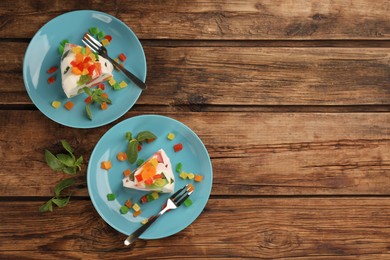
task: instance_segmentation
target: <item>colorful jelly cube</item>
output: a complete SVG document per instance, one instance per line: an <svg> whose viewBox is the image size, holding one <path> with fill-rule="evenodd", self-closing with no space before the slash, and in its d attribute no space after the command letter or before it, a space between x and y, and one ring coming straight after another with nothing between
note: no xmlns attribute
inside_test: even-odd
<svg viewBox="0 0 390 260"><path fill-rule="evenodd" d="M109 45L110 42L105 38L101 40L102 45L105 46Z"/></svg>
<svg viewBox="0 0 390 260"><path fill-rule="evenodd" d="M194 181L199 182L201 182L203 180L203 176L201 175L196 174L194 178Z"/></svg>
<svg viewBox="0 0 390 260"><path fill-rule="evenodd" d="M91 35L97 35L99 33L99 29L96 27L93 27L89 28L89 31Z"/></svg>
<svg viewBox="0 0 390 260"><path fill-rule="evenodd" d="M143 219L141 222L141 224L145 225L148 221L148 219Z"/></svg>
<svg viewBox="0 0 390 260"><path fill-rule="evenodd" d="M124 88L127 87L127 83L125 81L121 81L119 84L120 88Z"/></svg>
<svg viewBox="0 0 390 260"><path fill-rule="evenodd" d="M111 201L115 200L115 194L111 193L107 194L107 198L110 202Z"/></svg>
<svg viewBox="0 0 390 260"><path fill-rule="evenodd" d="M175 137L174 133L170 132L167 137L168 140L173 140Z"/></svg>
<svg viewBox="0 0 390 260"><path fill-rule="evenodd" d="M148 202L148 200L146 196L147 195L145 195L140 198L142 199L140 199L142 204L144 204Z"/></svg>
<svg viewBox="0 0 390 260"><path fill-rule="evenodd" d="M177 173L181 173L182 171L182 164L180 161L176 166L176 171Z"/></svg>
<svg viewBox="0 0 390 260"><path fill-rule="evenodd" d="M154 199L154 198L151 193L146 195L148 202L155 200Z"/></svg>
<svg viewBox="0 0 390 260"><path fill-rule="evenodd" d="M160 197L159 196L158 192L154 192L151 194L154 199L155 200L156 200Z"/></svg>
<svg viewBox="0 0 390 260"><path fill-rule="evenodd" d="M112 86L116 83L115 79L111 77L108 82L110 85L111 86Z"/></svg>
<svg viewBox="0 0 390 260"><path fill-rule="evenodd" d="M186 172L185 173L184 171L180 173L179 177L183 179L187 179L188 176Z"/></svg>
<svg viewBox="0 0 390 260"><path fill-rule="evenodd" d="M194 190L194 186L192 184L188 184L187 191L189 192L193 192Z"/></svg>
<svg viewBox="0 0 390 260"><path fill-rule="evenodd" d="M120 211L121 214L127 214L129 210L130 209L126 206L121 206Z"/></svg>
<svg viewBox="0 0 390 260"><path fill-rule="evenodd" d="M132 201L129 199L125 202L125 206L129 208L132 208Z"/></svg>
<svg viewBox="0 0 390 260"><path fill-rule="evenodd" d="M184 201L184 205L187 207L191 206L193 202L192 201L190 198L188 198Z"/></svg>
<svg viewBox="0 0 390 260"><path fill-rule="evenodd" d="M178 152L182 150L183 148L183 147L182 143L177 143L179 144L175 144L173 147L175 152Z"/></svg>
<svg viewBox="0 0 390 260"><path fill-rule="evenodd" d="M141 210L140 206L136 203L132 206L132 209L136 212Z"/></svg>
<svg viewBox="0 0 390 260"><path fill-rule="evenodd" d="M136 217L142 213L142 212L140 209L139 211L135 211L133 214L134 217Z"/></svg>
<svg viewBox="0 0 390 260"><path fill-rule="evenodd" d="M187 175L188 179L192 180L193 178L194 180L195 175L192 173L188 173Z"/></svg>
<svg viewBox="0 0 390 260"><path fill-rule="evenodd" d="M61 102L54 100L56 101L53 101L51 105L56 109L60 107L61 106Z"/></svg>

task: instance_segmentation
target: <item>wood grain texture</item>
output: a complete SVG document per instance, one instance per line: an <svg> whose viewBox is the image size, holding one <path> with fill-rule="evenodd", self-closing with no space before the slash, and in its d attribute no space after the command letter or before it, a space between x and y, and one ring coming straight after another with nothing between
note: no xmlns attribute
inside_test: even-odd
<svg viewBox="0 0 390 260"><path fill-rule="evenodd" d="M103 11L113 15L120 19L130 26L141 39L200 39L223 40L240 39L252 40L265 39L269 40L292 39L390 39L390 18L387 14L390 10L390 2L386 0L373 1L369 0L347 1L314 1L308 2L304 0L295 1L269 0L232 1L224 0L205 0L165 1L163 5L158 1L108 1L90 0L82 4L90 9ZM67 1L66 6L60 0L54 1L15 1L8 0L0 2L0 38L31 38L38 29L45 23L56 16L69 11L80 9L78 1Z"/></svg>
<svg viewBox="0 0 390 260"><path fill-rule="evenodd" d="M146 46L145 50L148 66L147 83L149 87L141 96L137 103L143 105L160 105L173 107L183 105L190 105L194 111L209 106L243 106L308 105L390 105L390 59L389 50L385 48L274 48L250 47L246 48L234 47L166 47ZM5 52L0 52L0 92L2 96L0 105L25 105L31 103L24 86L22 74L22 62L27 43L0 42L0 48L9 50Z"/></svg>
<svg viewBox="0 0 390 260"><path fill-rule="evenodd" d="M317 195L326 194L335 195L346 194L389 195L390 187L390 113L253 113L219 113L215 112L199 113L159 113L178 120L192 128L203 141L211 156L214 174L213 195ZM56 151L56 144L61 139L67 139L76 148L76 155L83 155L87 163L94 146L102 135L115 123L95 129L72 129L58 125L46 118L38 111L0 111L0 133L0 165L2 165L0 173L0 196L50 196L56 183L63 175L57 174L48 168L43 159L43 150L47 149ZM75 195L87 195L85 180L85 163ZM136 112L130 112L118 121L140 114Z"/></svg>
<svg viewBox="0 0 390 260"><path fill-rule="evenodd" d="M210 199L203 213L187 228L175 235L164 239L140 241L132 248L125 248L122 243L125 236L118 233L106 224L97 214L90 201L71 201L68 207L43 215L37 212L40 202L0 202L0 256L4 258L11 256L15 258L22 257L47 258L54 259L87 258L122 259L131 257L138 258L152 257L156 259L209 258L244 258L255 257L259 259L289 257L312 259L324 257L333 258L359 256L388 258L390 239L390 203L388 199L372 198L339 199L335 198L301 199L288 198L284 199L246 199L233 198L229 199Z"/></svg>

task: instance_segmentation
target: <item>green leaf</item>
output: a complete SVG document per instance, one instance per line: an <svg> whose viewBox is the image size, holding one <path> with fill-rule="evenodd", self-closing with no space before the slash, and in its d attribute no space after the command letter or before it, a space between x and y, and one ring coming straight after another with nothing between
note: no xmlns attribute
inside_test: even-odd
<svg viewBox="0 0 390 260"><path fill-rule="evenodd" d="M61 191L71 186L75 183L76 180L73 178L69 178L61 181L57 184L54 191L55 193L55 197L57 198L61 197L60 196Z"/></svg>
<svg viewBox="0 0 390 260"><path fill-rule="evenodd" d="M92 120L92 113L90 108L90 104L87 104L86 106L86 110L88 118L91 120Z"/></svg>
<svg viewBox="0 0 390 260"><path fill-rule="evenodd" d="M81 75L78 81L77 82L77 86L80 86L85 84L91 81L91 76L87 75Z"/></svg>
<svg viewBox="0 0 390 260"><path fill-rule="evenodd" d="M65 166L62 162L49 151L47 150L45 150L45 160L49 167L54 170L57 171L62 171Z"/></svg>
<svg viewBox="0 0 390 260"><path fill-rule="evenodd" d="M91 96L92 94L92 92L89 87L83 87L84 92L88 95Z"/></svg>
<svg viewBox="0 0 390 260"><path fill-rule="evenodd" d="M139 133L136 138L138 142L142 142L146 140L147 139L155 139L157 138L152 132L148 131L143 131Z"/></svg>
<svg viewBox="0 0 390 260"><path fill-rule="evenodd" d="M132 133L129 131L130 132L126 132L125 137L128 141L132 140Z"/></svg>
<svg viewBox="0 0 390 260"><path fill-rule="evenodd" d="M77 167L75 166L70 167L66 166L63 168L63 172L68 174L72 175L76 174L77 170Z"/></svg>
<svg viewBox="0 0 390 260"><path fill-rule="evenodd" d="M57 206L61 208L62 207L66 206L69 202L70 198L70 196L66 198L54 198L52 199L53 203L57 205Z"/></svg>
<svg viewBox="0 0 390 260"><path fill-rule="evenodd" d="M81 169L81 165L83 161L83 157L81 155L76 161L74 164L74 166L78 167L79 169L80 171Z"/></svg>
<svg viewBox="0 0 390 260"><path fill-rule="evenodd" d="M69 167L73 167L75 163L75 161L74 157L71 156L67 154L57 154L57 156L56 156L61 163Z"/></svg>
<svg viewBox="0 0 390 260"><path fill-rule="evenodd" d="M127 148L127 152L128 160L131 164L136 162L138 155L138 146L139 142L135 139L131 139L129 143Z"/></svg>
<svg viewBox="0 0 390 260"><path fill-rule="evenodd" d="M40 206L39 211L40 212L44 212L51 211L49 212L53 211L53 207L52 202L53 199L51 199L45 203L44 204Z"/></svg>
<svg viewBox="0 0 390 260"><path fill-rule="evenodd" d="M71 155L74 160L75 158L73 154L73 150L69 143L65 140L61 140L61 143L65 150Z"/></svg>

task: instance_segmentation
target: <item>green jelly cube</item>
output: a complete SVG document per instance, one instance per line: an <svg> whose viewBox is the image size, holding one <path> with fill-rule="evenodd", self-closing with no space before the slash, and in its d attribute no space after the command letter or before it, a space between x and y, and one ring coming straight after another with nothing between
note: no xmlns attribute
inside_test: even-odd
<svg viewBox="0 0 390 260"><path fill-rule="evenodd" d="M154 200L154 198L152 194L149 194L146 196L148 201L149 202Z"/></svg>
<svg viewBox="0 0 390 260"><path fill-rule="evenodd" d="M105 32L103 31L99 31L101 32L97 33L97 36L99 40L103 39L105 35Z"/></svg>
<svg viewBox="0 0 390 260"><path fill-rule="evenodd" d="M107 198L110 202L111 201L115 200L115 194L111 193L107 194Z"/></svg>
<svg viewBox="0 0 390 260"><path fill-rule="evenodd" d="M115 85L114 83L113 87L115 90L120 90L121 88L119 84L120 83L115 82Z"/></svg>
<svg viewBox="0 0 390 260"><path fill-rule="evenodd" d="M192 201L190 198L188 198L184 201L184 205L187 207L191 206L193 202Z"/></svg>
<svg viewBox="0 0 390 260"><path fill-rule="evenodd" d="M181 173L182 171L182 164L180 161L176 166L176 171L177 173Z"/></svg>
<svg viewBox="0 0 390 260"><path fill-rule="evenodd" d="M95 35L99 33L99 29L96 27L93 27L89 28L89 30L90 34Z"/></svg>
<svg viewBox="0 0 390 260"><path fill-rule="evenodd" d="M58 47L58 51L60 55L61 54L62 55L64 51L64 47L65 46L61 45Z"/></svg>
<svg viewBox="0 0 390 260"><path fill-rule="evenodd" d="M120 211L121 214L127 214L129 210L130 209L126 206L121 206Z"/></svg>

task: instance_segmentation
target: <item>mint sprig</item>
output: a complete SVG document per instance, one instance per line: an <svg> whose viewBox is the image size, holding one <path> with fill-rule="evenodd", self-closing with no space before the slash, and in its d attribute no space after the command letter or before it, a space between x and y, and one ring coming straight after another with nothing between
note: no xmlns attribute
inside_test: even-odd
<svg viewBox="0 0 390 260"><path fill-rule="evenodd" d="M56 156L49 151L45 149L45 160L49 167L54 170L57 171L64 172L68 174L75 174L77 170L77 169L81 170L81 165L83 158L81 155L76 161L76 158L73 153L73 149L70 147L69 143L65 140L61 140L61 143L63 147L68 153L69 154L65 154L61 153L56 155Z"/></svg>
<svg viewBox="0 0 390 260"><path fill-rule="evenodd" d="M77 173L77 170L81 170L81 165L84 157L80 156L77 160L73 153L73 149L66 140L61 140L61 144L68 154L60 153L56 155L45 149L45 160L49 167L53 170L63 172L67 174L73 175ZM68 178L60 181L55 187L54 192L54 196L48 201L42 205L39 209L40 212L44 212L53 211L53 204L59 207L64 207L68 204L70 199L70 195L66 196L62 195L62 191L72 186L76 182L76 178Z"/></svg>
<svg viewBox="0 0 390 260"><path fill-rule="evenodd" d="M134 139L133 136L131 132L127 132L125 136L125 137L128 141L128 145L127 150L128 161L132 164L136 162L138 157L138 145L139 145L143 142L149 140L153 140L157 138L158 137L151 132L149 131L142 131L138 133L138 134Z"/></svg>
<svg viewBox="0 0 390 260"><path fill-rule="evenodd" d="M91 98L90 104L89 102L86 106L86 112L89 119L91 120L93 119L91 110L90 106L94 103L103 104L101 103L105 102L108 104L112 104L112 102L110 99L103 96L101 95L104 93L102 89L98 88L94 89L91 90L89 87L85 87L83 88L84 92Z"/></svg>

